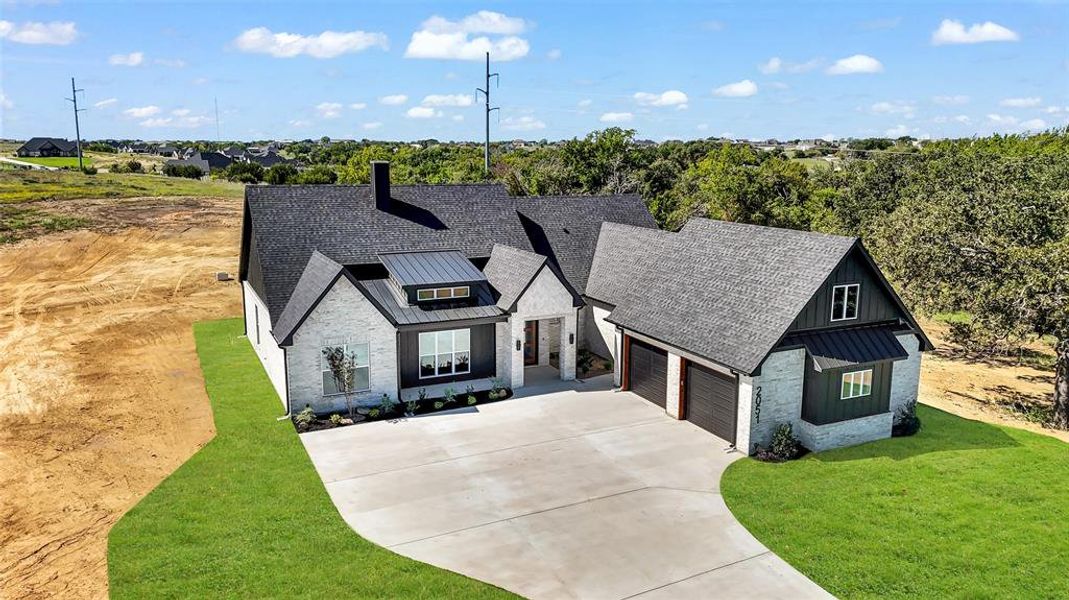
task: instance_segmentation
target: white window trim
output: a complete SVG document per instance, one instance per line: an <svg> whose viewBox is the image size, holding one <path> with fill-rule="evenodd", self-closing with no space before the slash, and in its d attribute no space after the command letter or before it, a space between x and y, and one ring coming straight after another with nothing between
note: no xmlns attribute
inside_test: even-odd
<svg viewBox="0 0 1069 600"><path fill-rule="evenodd" d="M321 345L319 360L323 361L322 350L329 347L342 346L344 350L348 355L350 346L355 346L362 345L367 346L368 350L367 352L368 360L366 365L355 365L355 368L368 368L368 387L361 389L354 389L351 393L362 393L372 390L372 381L370 363L370 342L345 343L337 343L333 344L329 343ZM330 397L344 395L345 392L326 393L325 389L321 389L322 397ZM320 370L320 379L326 373L331 372L329 368Z"/></svg>
<svg viewBox="0 0 1069 600"><path fill-rule="evenodd" d="M443 287L431 288L421 288L416 291L417 302L424 302L436 300L460 298L466 298L470 297L470 286L464 285ZM428 298L420 298L421 292L431 292L432 297ZM458 290L463 290L463 293L454 293Z"/></svg>
<svg viewBox="0 0 1069 600"><path fill-rule="evenodd" d="M858 319L860 311L860 283L852 283L850 284L842 284L833 286L833 291L831 301L831 316L830 321L834 322L854 320ZM835 298L837 290L841 288L846 290L844 297L843 308L843 318L835 318ZM855 305L855 312L854 316L850 317L845 316L848 304L849 289L852 287L857 289L857 295Z"/></svg>
<svg viewBox="0 0 1069 600"><path fill-rule="evenodd" d="M430 356L433 354L423 354L417 349L417 373L420 380L469 374L471 373L472 356L471 347L471 329L458 329L454 330L444 330L425 332L420 332L417 337L417 347L421 336L426 335L435 335L435 351L433 355L435 358L435 375L422 375L422 356ZM457 363L455 357L458 351L456 348L456 333L460 331L467 331L468 333L468 365L467 370L463 371L457 371L456 368ZM437 353L437 335L445 332L450 333L453 338L451 346L454 349L450 352ZM452 357L451 366L452 372L444 374L438 374L438 357L448 354ZM458 352L465 352L463 349Z"/></svg>
<svg viewBox="0 0 1069 600"><path fill-rule="evenodd" d="M870 396L872 392L872 380L873 368L843 373L839 383L840 395L840 399L843 400L853 399ZM855 378L860 378L861 391L864 392L859 394L843 395L843 387L846 382L848 377L850 378L850 384L851 392L855 382ZM869 384L869 388L866 393L864 389L864 382L865 374L868 374Z"/></svg>

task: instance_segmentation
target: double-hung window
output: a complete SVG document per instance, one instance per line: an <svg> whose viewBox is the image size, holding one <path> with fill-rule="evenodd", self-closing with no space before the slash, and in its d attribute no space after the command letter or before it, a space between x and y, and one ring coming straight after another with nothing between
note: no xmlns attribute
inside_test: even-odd
<svg viewBox="0 0 1069 600"><path fill-rule="evenodd" d="M435 288L427 288L417 290L417 301L425 301L458 298L467 298L470 294L470 290L469 286L459 286L457 287Z"/></svg>
<svg viewBox="0 0 1069 600"><path fill-rule="evenodd" d="M867 396L871 394L872 376L872 369L843 373L841 384L841 399L849 399Z"/></svg>
<svg viewBox="0 0 1069 600"><path fill-rule="evenodd" d="M858 318L858 304L860 284L846 284L833 286L831 321L851 320Z"/></svg>
<svg viewBox="0 0 1069 600"><path fill-rule="evenodd" d="M419 347L420 359L419 378L427 378L470 373L470 330L466 329L419 333Z"/></svg>
<svg viewBox="0 0 1069 600"><path fill-rule="evenodd" d="M348 343L346 344L333 344L325 346L321 349L320 356L323 395L327 396L343 393L343 390L339 389L332 370L322 350L329 348L341 347L346 355L352 360L353 367L352 378L352 392L360 392L370 390L369 343Z"/></svg>

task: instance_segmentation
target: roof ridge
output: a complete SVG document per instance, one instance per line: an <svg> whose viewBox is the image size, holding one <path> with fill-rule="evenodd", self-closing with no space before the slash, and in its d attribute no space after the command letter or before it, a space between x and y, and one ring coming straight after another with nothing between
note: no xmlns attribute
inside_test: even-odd
<svg viewBox="0 0 1069 600"><path fill-rule="evenodd" d="M680 234L692 223L697 226L702 226L702 224L716 224L717 226L732 227L742 229L750 228L754 229L767 230L786 232L789 234L806 235L814 237L818 237L857 241L859 237L807 230L796 229L790 228L722 220L705 217L690 217L680 230Z"/></svg>

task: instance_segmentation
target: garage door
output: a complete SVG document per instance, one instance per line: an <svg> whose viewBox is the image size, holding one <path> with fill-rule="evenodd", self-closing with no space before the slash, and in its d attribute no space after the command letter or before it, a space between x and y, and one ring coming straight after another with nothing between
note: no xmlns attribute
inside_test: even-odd
<svg viewBox="0 0 1069 600"><path fill-rule="evenodd" d="M666 407L667 381L667 352L637 340L631 339L630 344L628 365L629 371L628 380L630 389L637 394L650 401L662 407Z"/></svg>
<svg viewBox="0 0 1069 600"><path fill-rule="evenodd" d="M737 389L735 377L723 374L694 363L687 362L685 393L685 403L686 419L721 438L734 443L737 408Z"/></svg>

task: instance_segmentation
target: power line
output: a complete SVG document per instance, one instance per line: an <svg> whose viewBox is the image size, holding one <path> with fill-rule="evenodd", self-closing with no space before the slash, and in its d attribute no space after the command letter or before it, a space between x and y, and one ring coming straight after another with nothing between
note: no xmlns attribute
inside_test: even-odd
<svg viewBox="0 0 1069 600"><path fill-rule="evenodd" d="M490 78L496 78L495 83L499 84L499 73L490 73L490 54L486 51L485 89L481 88L476 88L476 100L479 92L483 93L485 101L485 132L484 155L484 170L486 174L490 174L490 115L492 111L500 110L500 107L490 107Z"/></svg>
<svg viewBox="0 0 1069 600"><path fill-rule="evenodd" d="M72 76L71 80L72 92L72 97L65 99L73 103L73 107L76 129L76 143L78 159L79 169L81 172L83 169L83 160L80 135L80 127L78 113L87 110L85 109L79 109L77 101L77 93L81 92L84 93L84 89L76 89L75 80Z"/></svg>

